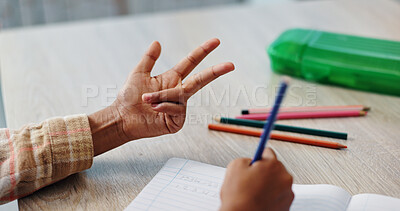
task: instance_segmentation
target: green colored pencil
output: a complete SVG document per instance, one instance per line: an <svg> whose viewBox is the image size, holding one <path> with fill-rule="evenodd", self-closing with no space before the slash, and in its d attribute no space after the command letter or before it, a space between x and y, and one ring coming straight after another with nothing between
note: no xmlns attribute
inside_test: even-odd
<svg viewBox="0 0 400 211"><path fill-rule="evenodd" d="M307 128L292 126L287 125L275 124L274 126L274 130L278 130L282 131L298 133L312 135L327 137L342 139L347 140L347 133L338 132L332 131L321 130L317 129ZM215 120L221 123L239 125L247 126L252 127L263 128L265 121L261 121L242 119L237 119L222 117L217 117L219 118L215 118Z"/></svg>

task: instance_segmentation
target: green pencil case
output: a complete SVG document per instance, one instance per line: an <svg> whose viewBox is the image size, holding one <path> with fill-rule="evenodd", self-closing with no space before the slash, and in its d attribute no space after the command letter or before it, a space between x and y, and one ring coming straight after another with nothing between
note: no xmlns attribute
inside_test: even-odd
<svg viewBox="0 0 400 211"><path fill-rule="evenodd" d="M312 81L342 86L362 90L387 94L400 96L400 42L355 36L327 32L314 30L300 29L291 29L284 32L268 47L267 52L271 60L271 66L274 72L302 78Z"/></svg>

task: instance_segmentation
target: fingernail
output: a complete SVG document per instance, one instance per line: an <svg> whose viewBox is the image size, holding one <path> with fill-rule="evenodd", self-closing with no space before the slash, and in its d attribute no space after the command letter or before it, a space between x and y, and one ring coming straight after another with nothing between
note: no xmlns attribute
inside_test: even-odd
<svg viewBox="0 0 400 211"><path fill-rule="evenodd" d="M227 72L234 70L235 67L234 67L233 63L224 63L214 66L214 71L220 72L218 71L225 71L223 72L229 71Z"/></svg>
<svg viewBox="0 0 400 211"><path fill-rule="evenodd" d="M151 106L151 107L155 108L159 106L160 105L156 103L152 103Z"/></svg>
<svg viewBox="0 0 400 211"><path fill-rule="evenodd" d="M151 96L153 95L150 94L143 94L143 100L147 102L151 100Z"/></svg>

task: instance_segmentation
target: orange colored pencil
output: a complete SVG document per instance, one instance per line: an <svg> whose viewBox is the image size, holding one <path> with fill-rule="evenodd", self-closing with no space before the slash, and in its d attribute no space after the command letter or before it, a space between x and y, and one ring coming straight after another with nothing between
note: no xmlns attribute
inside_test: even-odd
<svg viewBox="0 0 400 211"><path fill-rule="evenodd" d="M270 138L283 141L292 142L311 145L324 147L338 149L343 148L347 148L347 146L341 144L336 142L327 141L315 139L306 138L286 135L281 134L271 133ZM246 128L227 125L217 124L209 124L208 127L209 129L214 130L233 133L246 135L260 137L262 133L262 130L250 129Z"/></svg>

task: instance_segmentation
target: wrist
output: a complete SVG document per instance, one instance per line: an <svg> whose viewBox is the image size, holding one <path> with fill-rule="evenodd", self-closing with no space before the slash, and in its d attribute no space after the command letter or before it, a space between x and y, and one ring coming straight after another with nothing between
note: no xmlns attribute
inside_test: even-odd
<svg viewBox="0 0 400 211"><path fill-rule="evenodd" d="M94 156L98 155L115 148L129 141L129 138L124 134L122 124L122 118L116 110L111 106L106 108L89 115L88 116L90 126L91 130L94 150Z"/></svg>

